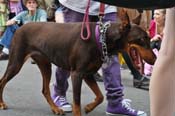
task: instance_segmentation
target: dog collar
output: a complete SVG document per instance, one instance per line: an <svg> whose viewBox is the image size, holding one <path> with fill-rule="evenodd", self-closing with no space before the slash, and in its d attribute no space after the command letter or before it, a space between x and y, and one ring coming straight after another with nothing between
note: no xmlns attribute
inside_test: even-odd
<svg viewBox="0 0 175 116"><path fill-rule="evenodd" d="M100 51L102 50L102 48L101 50L102 46L100 42L100 37L99 26L100 25L96 24L95 33L95 37L97 46Z"/></svg>

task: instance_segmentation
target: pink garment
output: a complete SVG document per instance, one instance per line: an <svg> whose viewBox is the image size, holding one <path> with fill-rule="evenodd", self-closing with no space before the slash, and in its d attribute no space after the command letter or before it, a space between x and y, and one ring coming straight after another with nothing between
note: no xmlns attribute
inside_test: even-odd
<svg viewBox="0 0 175 116"><path fill-rule="evenodd" d="M10 11L11 13L15 13L17 15L19 12L23 11L23 10L22 6L21 1L17 2L12 2L11 0L9 4L10 6Z"/></svg>
<svg viewBox="0 0 175 116"><path fill-rule="evenodd" d="M156 34L156 22L153 20L151 20L149 31L149 34L152 39ZM144 74L148 76L151 76L153 68L153 65L151 65L145 62L144 67ZM158 56L158 51L155 47L153 50L153 51L156 56Z"/></svg>
<svg viewBox="0 0 175 116"><path fill-rule="evenodd" d="M149 34L152 39L155 35L156 33L156 22L153 20L151 20L149 28Z"/></svg>
<svg viewBox="0 0 175 116"><path fill-rule="evenodd" d="M153 65L151 65L145 62L144 67L144 74L147 76L151 76L153 68ZM157 58L158 54L158 50L155 48L154 47L153 51Z"/></svg>

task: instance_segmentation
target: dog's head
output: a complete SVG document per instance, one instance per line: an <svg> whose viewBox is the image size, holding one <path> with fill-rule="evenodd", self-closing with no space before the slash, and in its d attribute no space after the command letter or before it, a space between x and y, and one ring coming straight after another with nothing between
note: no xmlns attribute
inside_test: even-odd
<svg viewBox="0 0 175 116"><path fill-rule="evenodd" d="M156 59L156 55L153 52L150 46L150 38L146 32L141 28L137 25L132 25L129 33L128 34L127 39L127 43L125 47L125 51L126 49L128 53L132 47L133 48L137 49L137 50L139 53L142 59L143 58L147 63L151 64L155 64L154 63Z"/></svg>
<svg viewBox="0 0 175 116"><path fill-rule="evenodd" d="M111 25L111 28L109 29L108 36L109 41L108 42L109 47L108 47L111 54L113 54L117 51L112 50L112 43L115 43L115 50L124 50L128 52L130 48L134 47L134 48L138 50L141 56L146 62L150 64L154 64L156 57L152 50L150 46L150 38L146 31L145 32L142 28L135 24L131 24L128 16L127 13L123 12L126 13L122 15L121 20L121 24L119 25ZM110 41L111 37L112 38L112 42L111 43L111 39Z"/></svg>

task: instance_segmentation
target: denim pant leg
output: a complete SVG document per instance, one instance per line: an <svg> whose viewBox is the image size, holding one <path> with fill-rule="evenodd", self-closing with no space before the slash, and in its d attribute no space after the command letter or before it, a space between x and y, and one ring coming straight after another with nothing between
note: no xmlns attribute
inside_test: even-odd
<svg viewBox="0 0 175 116"><path fill-rule="evenodd" d="M13 36L15 32L19 27L18 25L10 25L12 26L7 26L7 27L2 37L1 38L0 44L9 49Z"/></svg>
<svg viewBox="0 0 175 116"><path fill-rule="evenodd" d="M66 92L68 88L68 79L70 74L69 71L64 70L58 67L57 66L56 72L56 76L55 74L56 78L56 81L54 87L54 95L55 95L58 96L56 95L62 96L66 96Z"/></svg>
<svg viewBox="0 0 175 116"><path fill-rule="evenodd" d="M102 67L104 79L104 83L106 91L107 91L106 95L109 105L110 103L114 104L118 104L122 99L123 101L123 86L121 82L121 78L120 65L118 61L118 60L117 56L114 56L110 58L111 62L106 68Z"/></svg>

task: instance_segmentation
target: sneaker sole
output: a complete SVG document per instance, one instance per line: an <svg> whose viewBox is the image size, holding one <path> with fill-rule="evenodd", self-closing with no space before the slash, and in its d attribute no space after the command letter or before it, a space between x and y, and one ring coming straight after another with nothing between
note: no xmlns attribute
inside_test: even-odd
<svg viewBox="0 0 175 116"><path fill-rule="evenodd" d="M60 107L60 109L61 109L65 112L72 112L72 108L70 107Z"/></svg>
<svg viewBox="0 0 175 116"><path fill-rule="evenodd" d="M128 116L129 115L119 114L115 114L107 112L106 111L106 115L109 116L116 116L120 115L124 116ZM143 114L137 115L140 116L147 116L147 114L145 113Z"/></svg>

